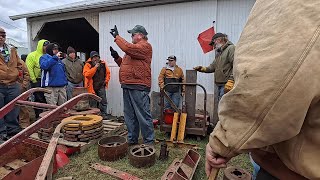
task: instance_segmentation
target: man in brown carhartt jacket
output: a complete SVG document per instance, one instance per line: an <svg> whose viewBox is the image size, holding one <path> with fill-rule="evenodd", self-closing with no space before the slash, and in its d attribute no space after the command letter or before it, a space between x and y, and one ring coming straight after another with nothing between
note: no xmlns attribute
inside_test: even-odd
<svg viewBox="0 0 320 180"><path fill-rule="evenodd" d="M257 179L259 179L259 173L266 173L279 179L320 179L320 82L318 78L320 74L320 1L310 0L303 1L299 0L257 0L252 10L236 48L234 60L234 73L235 87L221 99L219 106L219 121L210 137L206 153L206 171L208 175L212 167L224 167L227 160L243 152L252 152L253 159L261 166L262 171L258 173Z"/></svg>
<svg viewBox="0 0 320 180"><path fill-rule="evenodd" d="M158 77L158 83L161 91L164 87L167 83L184 83L184 75L183 70L176 64L177 58L175 58L177 57L172 55L167 58L168 62L166 67L163 67ZM177 107L179 107L180 101L181 96L184 96L185 88L185 86L177 85L166 85L165 90L168 95ZM164 109L172 109L171 105L170 104L166 98L165 101L165 105Z"/></svg>
<svg viewBox="0 0 320 180"><path fill-rule="evenodd" d="M143 26L137 25L133 29L128 31L128 33L132 34L132 43L127 42L126 40L119 36L117 28L111 29L111 33L115 39L116 43L122 51L126 53L122 59L112 47L110 47L111 54L114 59L120 68L119 73L121 86L123 90L124 108L124 116L126 124L128 128L128 138L129 144L137 144L139 136L140 128L143 138L145 144L153 144L154 136L153 124L150 109L150 101L149 94L151 86L151 70L152 50L152 46L148 43L147 32Z"/></svg>
<svg viewBox="0 0 320 180"><path fill-rule="evenodd" d="M19 72L22 68L17 52L15 47L10 48L5 42L6 38L6 33L4 29L0 27L0 108L1 108L21 94L21 88L18 82ZM19 108L15 107L13 110L0 119L0 144L12 136L18 133L21 129L19 125L18 117L19 113Z"/></svg>

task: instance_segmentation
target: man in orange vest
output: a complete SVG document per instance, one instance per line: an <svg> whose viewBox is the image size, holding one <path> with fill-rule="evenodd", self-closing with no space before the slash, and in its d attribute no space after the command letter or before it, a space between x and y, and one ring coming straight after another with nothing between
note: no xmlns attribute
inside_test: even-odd
<svg viewBox="0 0 320 180"><path fill-rule="evenodd" d="M107 106L106 89L108 88L108 84L110 79L110 71L106 62L100 59L100 56L98 52L94 51L93 50L90 54L90 58L87 60L83 69L83 73L85 81L83 86L87 88L89 93L95 94L101 98L102 98L101 102L99 102L99 107L101 115L104 119L107 119Z"/></svg>

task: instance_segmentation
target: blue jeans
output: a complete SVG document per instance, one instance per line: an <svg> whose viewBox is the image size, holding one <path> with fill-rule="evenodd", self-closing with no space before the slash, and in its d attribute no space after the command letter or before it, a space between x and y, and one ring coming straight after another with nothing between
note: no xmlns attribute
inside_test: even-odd
<svg viewBox="0 0 320 180"><path fill-rule="evenodd" d="M20 109L19 107L15 106L15 108L7 114L3 117L5 118L0 119L0 136L5 137L14 135L19 132L21 131L21 129L19 123L18 117ZM21 94L21 86L17 83L16 83L12 85L0 85L0 109Z"/></svg>
<svg viewBox="0 0 320 180"><path fill-rule="evenodd" d="M218 102L219 102L224 94L224 86L226 85L217 85L218 89Z"/></svg>
<svg viewBox="0 0 320 180"><path fill-rule="evenodd" d="M70 100L73 96L72 97L72 92L75 86L76 87L83 87L83 82L77 83L79 84L75 84L73 83L68 81L67 90L66 88L67 94L67 100Z"/></svg>
<svg viewBox="0 0 320 180"><path fill-rule="evenodd" d="M253 167L253 172L252 179L255 180L260 169L260 166L254 162L254 161L251 156L251 154L249 155L250 157L250 162L252 163Z"/></svg>
<svg viewBox="0 0 320 180"><path fill-rule="evenodd" d="M123 90L124 108L124 117L125 121L128 131L128 143L133 144L137 144L138 142L139 134L141 128L141 133L143 137L143 140L145 144L153 144L154 140L154 134L153 123L150 110L150 99L148 91L144 91L124 88Z"/></svg>
<svg viewBox="0 0 320 180"><path fill-rule="evenodd" d="M97 96L99 96L101 98L103 99L98 103L99 110L100 108L101 115L104 119L107 115L107 104L106 91L105 87L104 87L100 88L100 90L96 91L95 91Z"/></svg>
<svg viewBox="0 0 320 180"><path fill-rule="evenodd" d="M181 95L181 94L182 93L178 92L173 93L167 92L168 96L171 98L175 105L179 108L180 101ZM165 98L165 108L163 109L173 109L170 104L168 100Z"/></svg>

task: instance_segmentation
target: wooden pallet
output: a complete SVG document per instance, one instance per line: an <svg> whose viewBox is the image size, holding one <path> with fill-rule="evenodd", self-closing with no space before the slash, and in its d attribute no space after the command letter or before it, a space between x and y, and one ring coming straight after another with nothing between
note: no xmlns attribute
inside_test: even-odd
<svg viewBox="0 0 320 180"><path fill-rule="evenodd" d="M2 179L7 175L13 171L20 168L21 167L27 164L28 163L24 160L19 159L15 159L15 160L9 163L8 163L2 167L0 167L0 179Z"/></svg>
<svg viewBox="0 0 320 180"><path fill-rule="evenodd" d="M114 135L118 135L125 130L125 124L123 123L107 120L103 120L104 135L105 133L104 137L106 137Z"/></svg>

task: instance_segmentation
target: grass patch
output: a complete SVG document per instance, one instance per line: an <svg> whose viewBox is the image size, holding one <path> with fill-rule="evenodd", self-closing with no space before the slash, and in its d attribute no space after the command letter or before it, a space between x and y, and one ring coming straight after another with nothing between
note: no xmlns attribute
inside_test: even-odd
<svg viewBox="0 0 320 180"><path fill-rule="evenodd" d="M98 180L111 180L115 178L90 168L90 164L95 163L100 163L125 172L129 173L142 179L151 180L160 179L161 177L175 158L182 159L185 155L188 150L187 148L169 148L169 159L165 161L157 160L154 166L147 168L135 168L129 164L129 160L127 156L120 160L113 162L106 162L99 159L98 154L98 146L94 145L84 152L80 154L76 154L70 157L70 163L62 169L59 170L58 173L54 175L54 179L62 177L71 176L77 180L87 180L91 179ZM200 141L199 141L194 137L186 137L185 142L194 144L198 144L202 148L198 152L200 153L201 157L199 164L193 177L193 179L199 180L206 179L205 170L204 160L205 156L205 147L208 142L208 136ZM236 157L231 160L228 164L235 166L245 169L251 172L252 171L252 167L247 154L243 154ZM160 132L156 129L156 138L163 139L170 139L165 133ZM156 150L156 155L158 159L160 151L160 142L155 146ZM222 173L220 172L219 176L222 177Z"/></svg>

